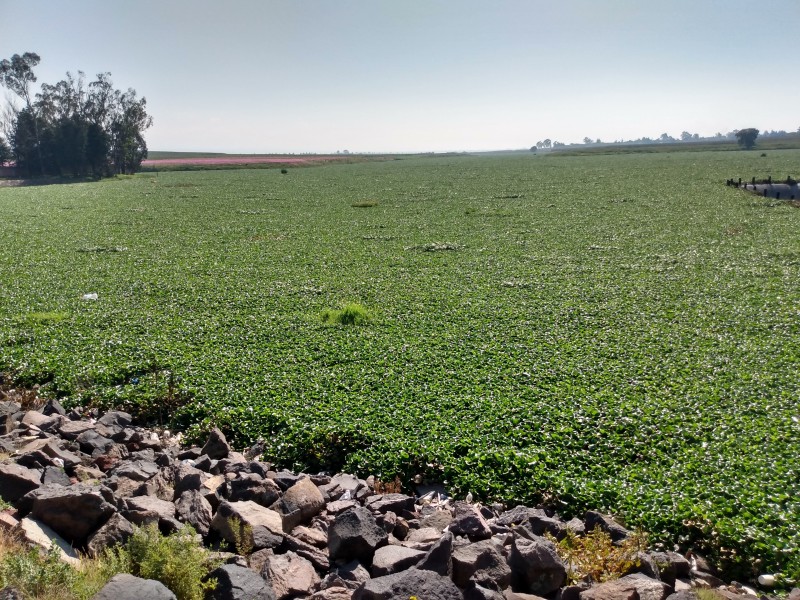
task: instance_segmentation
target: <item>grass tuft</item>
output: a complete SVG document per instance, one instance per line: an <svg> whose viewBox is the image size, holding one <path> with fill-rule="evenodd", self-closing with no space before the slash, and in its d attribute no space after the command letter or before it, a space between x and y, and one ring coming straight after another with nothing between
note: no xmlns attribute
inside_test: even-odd
<svg viewBox="0 0 800 600"><path fill-rule="evenodd" d="M355 325L360 325L368 322L372 317L365 307L357 303L348 303L341 310L333 309L327 309L322 313L321 318L322 322L328 324Z"/></svg>

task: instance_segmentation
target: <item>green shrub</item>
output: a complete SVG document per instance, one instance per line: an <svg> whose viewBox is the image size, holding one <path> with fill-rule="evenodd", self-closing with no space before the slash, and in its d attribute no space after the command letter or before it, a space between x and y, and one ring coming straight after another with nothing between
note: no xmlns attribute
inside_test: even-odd
<svg viewBox="0 0 800 600"><path fill-rule="evenodd" d="M142 578L158 580L171 590L179 600L203 600L206 590L216 587L216 581L202 581L208 572L217 566L210 558L209 552L205 549L192 528L187 525L182 530L167 536L162 536L155 524L137 529L126 545L108 552L109 559L117 561L122 570Z"/></svg>
<svg viewBox="0 0 800 600"><path fill-rule="evenodd" d="M584 536L579 536L569 529L566 536L560 541L550 538L556 544L556 551L567 567L569 584L573 584L582 581L598 583L617 578L628 573L630 569L640 564L638 554L647 550L647 537L643 533L637 532L624 540L618 546L613 543L609 534L598 527Z"/></svg>
<svg viewBox="0 0 800 600"><path fill-rule="evenodd" d="M359 304L355 303L348 303L341 310L331 309L326 309L322 314L321 319L323 323L349 325L359 325L368 322L371 317L366 308Z"/></svg>

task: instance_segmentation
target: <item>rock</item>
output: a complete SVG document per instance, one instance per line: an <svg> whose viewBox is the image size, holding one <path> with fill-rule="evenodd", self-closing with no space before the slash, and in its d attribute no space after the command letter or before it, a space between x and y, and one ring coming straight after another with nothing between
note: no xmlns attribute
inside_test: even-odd
<svg viewBox="0 0 800 600"><path fill-rule="evenodd" d="M791 590L786 599L787 600L800 600L800 588L796 587Z"/></svg>
<svg viewBox="0 0 800 600"><path fill-rule="evenodd" d="M618 579L605 582L594 586L580 593L580 600L665 600L669 594L669 586L662 582L651 579L641 574L633 574Z"/></svg>
<svg viewBox="0 0 800 600"><path fill-rule="evenodd" d="M196 531L204 537L208 535L213 517L212 507L199 491L195 490L185 490L175 502L175 509L178 520L182 522L190 524Z"/></svg>
<svg viewBox="0 0 800 600"><path fill-rule="evenodd" d="M285 491L283 495L271 508L282 515L284 531L288 532L301 523L308 522L315 516L321 512L325 505L322 494L309 478L302 478Z"/></svg>
<svg viewBox="0 0 800 600"><path fill-rule="evenodd" d="M325 572L330 568L330 561L328 556L325 551L321 550L290 535L285 535L283 540L286 548L309 560L318 570Z"/></svg>
<svg viewBox="0 0 800 600"><path fill-rule="evenodd" d="M556 552L554 545L546 539L536 536L532 541L515 534L512 542L508 563L512 570L511 583L513 590L545 596L559 589L566 580L566 568Z"/></svg>
<svg viewBox="0 0 800 600"><path fill-rule="evenodd" d="M533 535L540 536L548 533L558 538L563 536L566 527L564 523L556 518L548 516L544 510L536 508L530 508L523 506L518 506L513 509L504 513L495 519L494 522L499 525L512 526L525 526Z"/></svg>
<svg viewBox="0 0 800 600"><path fill-rule="evenodd" d="M587 511L584 518L585 531L590 532L598 527L609 534L613 542L618 542L627 538L631 533L630 531L615 521L612 517L593 511Z"/></svg>
<svg viewBox="0 0 800 600"><path fill-rule="evenodd" d="M374 512L383 513L390 511L400 515L403 511L412 511L414 508L414 498L403 494L396 493L371 496L365 502L365 506Z"/></svg>
<svg viewBox="0 0 800 600"><path fill-rule="evenodd" d="M266 472L266 477L274 481L279 487L281 491L285 491L295 484L301 477L301 476L285 470L277 472L271 470Z"/></svg>
<svg viewBox="0 0 800 600"><path fill-rule="evenodd" d="M255 550L263 548L275 548L283 542L282 527L282 521L280 515L272 510L250 501L230 502L222 501L215 514L210 527L216 531L227 541L232 544L240 543ZM234 533L233 526L237 519L239 524L239 533Z"/></svg>
<svg viewBox="0 0 800 600"><path fill-rule="evenodd" d="M38 411L32 410L28 410L23 416L20 422L27 425L31 425L45 431L49 430L51 428L55 427L59 420L59 418L47 416Z"/></svg>
<svg viewBox="0 0 800 600"><path fill-rule="evenodd" d="M354 590L371 579L370 575L366 568L357 560L353 560L336 569L336 575L342 579L348 587Z"/></svg>
<svg viewBox="0 0 800 600"><path fill-rule="evenodd" d="M63 468L52 466L48 466L44 468L41 484L55 484L63 486L68 486L72 483L69 477L65 472Z"/></svg>
<svg viewBox="0 0 800 600"><path fill-rule="evenodd" d="M31 518L23 518L19 523L16 529L21 535L24 541L31 545L36 546L47 552L54 545L58 550L60 558L63 562L76 566L80 564L80 560L77 554L69 543L44 523Z"/></svg>
<svg viewBox="0 0 800 600"><path fill-rule="evenodd" d="M470 582L468 586L464 591L464 600L511 600L503 592L490 588L482 586L474 582Z"/></svg>
<svg viewBox="0 0 800 600"><path fill-rule="evenodd" d="M436 511L422 519L421 518L420 525L424 528L432 528L441 532L450 525L453 519L452 514L447 510L436 510Z"/></svg>
<svg viewBox="0 0 800 600"><path fill-rule="evenodd" d="M153 513L157 514L159 519L171 519L175 517L176 511L175 505L171 502L165 501L153 496L139 496L126 499L127 514L125 516L135 523L139 522L140 516L135 513Z"/></svg>
<svg viewBox="0 0 800 600"><path fill-rule="evenodd" d="M109 438L102 436L93 429L90 429L77 436L76 440L80 446L82 452L92 456L99 456L108 452L110 448L114 446L114 442Z"/></svg>
<svg viewBox="0 0 800 600"><path fill-rule="evenodd" d="M0 464L0 497L8 503L14 504L26 494L40 487L41 483L42 472L25 467L17 464L12 463L10 464Z"/></svg>
<svg viewBox="0 0 800 600"><path fill-rule="evenodd" d="M206 595L207 600L276 600L275 594L267 581L251 569L237 565L224 565L212 571L208 576L209 579L213 578L217 580L217 587Z"/></svg>
<svg viewBox="0 0 800 600"><path fill-rule="evenodd" d="M118 544L124 544L134 533L133 524L119 513L114 513L99 529L88 538L86 546L90 556L97 557L101 555L104 550Z"/></svg>
<svg viewBox="0 0 800 600"><path fill-rule="evenodd" d="M338 500L336 501L328 502L326 506L326 511L328 514L335 515L346 511L359 505L355 500Z"/></svg>
<svg viewBox="0 0 800 600"><path fill-rule="evenodd" d="M246 473L226 484L226 494L229 501L242 501L249 500L270 508L279 512L273 504L280 498L280 489L276 483L270 479L266 479L255 473Z"/></svg>
<svg viewBox="0 0 800 600"><path fill-rule="evenodd" d="M450 579L428 570L420 570L413 568L398 573L371 579L358 588L352 596L353 600L375 600L406 599L414 597L426 600L463 600L463 594Z"/></svg>
<svg viewBox="0 0 800 600"><path fill-rule="evenodd" d="M173 468L174 495L177 499L185 491L191 490L196 491L200 491L203 483L211 477L201 470L186 464L179 464Z"/></svg>
<svg viewBox="0 0 800 600"><path fill-rule="evenodd" d="M356 507L336 516L328 531L328 548L331 559L357 559L369 564L372 560L375 550L387 543L388 536L384 530L378 526L373 515L368 509L361 507Z"/></svg>
<svg viewBox="0 0 800 600"><path fill-rule="evenodd" d="M327 543L328 537L326 533L318 529L301 526L297 526L291 532L291 536L307 544L309 544L318 548L327 548Z"/></svg>
<svg viewBox="0 0 800 600"><path fill-rule="evenodd" d="M159 472L159 468L155 463L142 460L135 460L133 461L126 461L118 464L109 474L127 478L141 482L146 481Z"/></svg>
<svg viewBox="0 0 800 600"><path fill-rule="evenodd" d="M139 578L129 574L122 573L114 576L108 582L98 593L93 596L91 600L176 600L176 596L165 586L160 581Z"/></svg>
<svg viewBox="0 0 800 600"><path fill-rule="evenodd" d="M172 477L173 477L172 471L168 468L160 468L158 473L134 489L131 495L136 496L153 496L163 501L171 502L175 497L175 491Z"/></svg>
<svg viewBox="0 0 800 600"><path fill-rule="evenodd" d="M42 447L42 451L48 456L52 458L56 458L61 460L65 469L71 469L75 466L81 463L81 458L76 454L62 448L54 441L50 441Z"/></svg>
<svg viewBox="0 0 800 600"><path fill-rule="evenodd" d="M107 520L116 511L115 507L107 502L102 495L100 487L83 484L75 484L69 487L51 484L43 486L26 494L18 503L20 510L45 523L70 542L81 543Z"/></svg>
<svg viewBox="0 0 800 600"><path fill-rule="evenodd" d="M441 537L441 532L436 529L428 527L424 527L419 529L411 530L405 538L405 542L410 542L424 544L428 543L432 544L438 541Z"/></svg>
<svg viewBox="0 0 800 600"><path fill-rule="evenodd" d="M277 600L281 600L293 596L310 594L315 585L319 583L320 579L311 562L290 551L284 554L270 556L260 571L262 577L270 583Z"/></svg>
<svg viewBox="0 0 800 600"><path fill-rule="evenodd" d="M566 528L573 532L575 534L581 536L585 535L586 531L585 525L584 521L574 516L571 520L566 523Z"/></svg>
<svg viewBox="0 0 800 600"><path fill-rule="evenodd" d="M97 424L112 430L112 434L120 433L124 429L132 424L132 417L129 413L121 411L109 411L97 420Z"/></svg>
<svg viewBox="0 0 800 600"><path fill-rule="evenodd" d="M0 435L6 435L15 429L17 420L14 415L19 412L21 408L19 404L15 402L5 401L0 401Z"/></svg>
<svg viewBox="0 0 800 600"><path fill-rule="evenodd" d="M666 600L698 600L698 597L695 591L689 590L681 590L683 591L676 592L668 596Z"/></svg>
<svg viewBox="0 0 800 600"><path fill-rule="evenodd" d="M95 425L89 421L83 420L77 421L65 421L58 425L57 430L61 437L68 440L75 440L82 434L95 428Z"/></svg>
<svg viewBox="0 0 800 600"><path fill-rule="evenodd" d="M489 539L492 534L491 530L486 520L475 506L463 501L456 501L454 509L453 520L448 528L455 535L468 537L471 541L475 541Z"/></svg>
<svg viewBox="0 0 800 600"><path fill-rule="evenodd" d="M511 569L496 545L490 540L484 540L475 543L456 545L452 553L452 578L455 584L462 589L467 587L471 580L486 587L494 585L500 589L509 587L511 580Z"/></svg>
<svg viewBox="0 0 800 600"><path fill-rule="evenodd" d="M231 449L223 433L218 428L214 428L209 435L209 437L206 443L201 450L201 454L205 454L212 459L222 459L227 457L231 451Z"/></svg>
<svg viewBox="0 0 800 600"><path fill-rule="evenodd" d="M454 537L451 531L447 531L441 537L417 564L417 568L423 570L430 570L444 576L451 576L453 571L452 555L454 542Z"/></svg>
<svg viewBox="0 0 800 600"><path fill-rule="evenodd" d="M373 577L378 577L398 572L406 569L418 563L426 554L425 552L395 545L389 545L378 548L375 552L372 562L371 573Z"/></svg>
<svg viewBox="0 0 800 600"><path fill-rule="evenodd" d="M49 416L57 415L66 417L67 413L63 406L55 399L50 398L47 401L42 409L42 414Z"/></svg>

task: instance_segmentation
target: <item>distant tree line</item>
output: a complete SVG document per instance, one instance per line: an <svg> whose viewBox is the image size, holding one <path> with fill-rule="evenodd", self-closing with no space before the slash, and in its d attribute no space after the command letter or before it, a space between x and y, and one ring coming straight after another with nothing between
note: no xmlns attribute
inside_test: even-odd
<svg viewBox="0 0 800 600"><path fill-rule="evenodd" d="M739 130L734 130L725 134L718 132L712 136L701 137L698 133L691 133L684 130L677 139L666 132L655 138L645 137L633 140L616 140L612 142L606 142L588 137L583 137L583 145L599 146L604 145L633 145L708 142L735 141L744 149L752 149L755 145L755 140L759 137L768 139L795 138L800 134L800 128L796 131L774 130L761 132L753 127ZM581 144L567 144L546 139L537 143L529 149L534 152L541 149L553 149L567 147L576 147Z"/></svg>
<svg viewBox="0 0 800 600"><path fill-rule="evenodd" d="M21 108L9 101L0 114L0 160L15 160L20 174L27 176L49 175L82 177L87 176L99 177L136 172L147 155L147 147L143 134L152 125L152 117L146 113L146 99L137 97L135 90L120 91L113 87L109 73L98 74L96 80L86 84L84 73L79 71L76 77L67 72L66 78L53 85L42 84L40 93L33 95L30 86L38 80L32 70L41 60L37 54L29 52L0 61L0 84L9 89L23 102Z"/></svg>

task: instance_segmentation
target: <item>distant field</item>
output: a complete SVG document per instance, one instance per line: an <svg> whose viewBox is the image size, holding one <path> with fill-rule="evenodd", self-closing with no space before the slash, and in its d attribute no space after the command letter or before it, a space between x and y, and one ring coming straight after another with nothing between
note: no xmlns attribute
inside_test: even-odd
<svg viewBox="0 0 800 600"><path fill-rule="evenodd" d="M149 173L95 183L0 189L0 370L70 402L120 406L164 420L171 415L195 434L217 424L241 446L266 437L268 459L289 468L342 469L410 480L416 473L482 498L531 503L546 499L568 515L590 507L613 511L664 542L699 546L739 573L780 571L800 578L800 210L724 186L729 177L800 176L800 150L629 155L454 157L327 165L281 173L275 169ZM346 302L361 302L373 316L362 326L325 326L319 315Z"/></svg>
<svg viewBox="0 0 800 600"><path fill-rule="evenodd" d="M241 155L235 154L213 153L150 152L148 158L142 162L142 170L146 172L170 170L198 170L244 168L306 166L316 166L329 163L351 163L391 159L382 155L359 155L345 154L323 155L270 155L248 154Z"/></svg>

